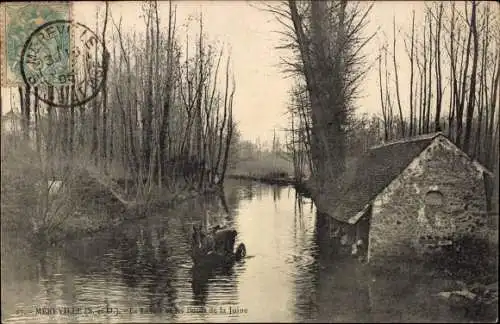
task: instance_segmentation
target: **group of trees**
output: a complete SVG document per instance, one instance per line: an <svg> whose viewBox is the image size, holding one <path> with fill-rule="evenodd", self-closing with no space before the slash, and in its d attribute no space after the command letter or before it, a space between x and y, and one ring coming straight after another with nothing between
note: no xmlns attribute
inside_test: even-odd
<svg viewBox="0 0 500 324"><path fill-rule="evenodd" d="M270 146L266 140L262 141L260 137L256 138L254 141L248 140L242 140L238 142L238 157L243 160L251 158L255 158L257 159L261 158L263 154L270 153L278 153L283 151L283 149L279 138L276 134L276 130L274 130L273 136L273 140Z"/></svg>
<svg viewBox="0 0 500 324"><path fill-rule="evenodd" d="M247 176L263 178L270 180L287 175L291 175L294 170L292 164L292 154L286 149L286 145L281 145L280 138L276 130L274 130L272 144L258 138L254 141L242 140L235 145L237 148L237 164L230 171L232 175L239 176Z"/></svg>
<svg viewBox="0 0 500 324"><path fill-rule="evenodd" d="M374 36L362 32L371 6L361 9L360 4L341 1L312 2L308 1L290 2L268 8L284 27L283 34L288 41L282 47L295 53L295 59L283 61L295 78L296 84L290 94L290 125L288 146L293 153L295 168L302 170L308 167L316 180L316 188L325 193L325 183L341 183L346 157L362 155L370 146L378 143L428 133L441 131L472 157L495 172L498 190L499 124L500 37L498 30L498 4L474 1L447 5L441 2L426 3L420 29L413 13L408 34L396 33L396 24L394 19L392 40L386 40L377 56L381 114L356 116L353 112L358 87L366 70L363 65L366 61L361 53L363 46ZM403 62L410 66L407 71L401 68ZM401 51L407 54L407 61L400 55Z"/></svg>
<svg viewBox="0 0 500 324"><path fill-rule="evenodd" d="M346 157L361 154L373 145L386 141L439 131L445 132L459 147L491 169L497 171L499 123L498 115L500 66L500 39L497 28L492 28L498 24L497 4L488 2L453 3L447 6L440 2L426 3L422 27L418 27L414 11L408 34L395 33L397 28L394 20L392 40L386 40L374 62L378 69L381 116L371 115L356 116L353 111L361 80L367 70L362 50L374 35L364 32L371 6L367 4L351 3L344 1L287 1L265 7L285 27L280 32L284 37L283 48L294 53L293 59L283 59L285 71L291 73L296 82L290 94L290 125L287 147L293 152L294 164L300 170L307 168L313 175L319 188L335 179L340 184ZM408 72L401 70L402 63L410 63ZM407 62L397 52L407 53Z"/></svg>
<svg viewBox="0 0 500 324"><path fill-rule="evenodd" d="M451 3L447 5L441 2L433 2L426 4L422 27L417 28L414 11L412 17L409 34L397 35L394 21L392 41L384 43L378 58L380 101L382 116L381 124L384 141L438 131L443 131L460 147L472 157L494 170L498 161L499 116L500 38L498 27L498 4L491 2L468 1L463 3ZM402 58L396 54L403 45L409 65L410 83L400 84ZM406 102L409 107L403 107L401 102ZM408 94L406 99L402 93Z"/></svg>
<svg viewBox="0 0 500 324"><path fill-rule="evenodd" d="M87 104L68 108L57 108L39 101L37 91L48 91L49 96L71 96L72 87L40 89L36 87L19 87L21 122L24 139L34 142L37 151L54 165L54 161L65 161L66 168L84 164L98 177L109 181L113 178L127 179L124 194L132 187L135 195L148 195L154 188L166 187L171 189L179 185L202 189L208 185L222 183L227 168L236 124L233 119L232 109L235 92L235 81L231 74L231 60L222 47L210 43L204 33L202 15L198 18L199 29L194 39L190 39L190 28L186 28L184 42L176 20L176 11L171 2L162 3L162 14L156 1L142 3L142 17L146 26L144 32L123 28L122 19L114 18L110 6L106 1L104 13L96 13L97 33L106 44L107 50L101 58L103 66L107 65L107 76L104 86L98 95ZM137 196L129 199L141 199ZM57 172L57 167L51 171Z"/></svg>
<svg viewBox="0 0 500 324"><path fill-rule="evenodd" d="M345 167L347 132L361 81L366 71L364 67L365 62L362 50L371 37L365 35L364 31L371 6L363 3L342 1L286 1L269 5L265 9L273 14L283 27L283 43L279 48L290 50L293 56L289 59L282 59L286 70L296 81L296 86L291 93L292 101L290 106L291 118L291 132L289 143L295 151L294 164L301 167L308 166L316 187L321 192L331 191L331 184L340 181Z"/></svg>

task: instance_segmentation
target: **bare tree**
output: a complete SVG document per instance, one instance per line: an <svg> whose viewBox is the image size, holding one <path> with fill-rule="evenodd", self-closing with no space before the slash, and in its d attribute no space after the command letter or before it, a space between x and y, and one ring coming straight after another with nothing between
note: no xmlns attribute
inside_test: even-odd
<svg viewBox="0 0 500 324"><path fill-rule="evenodd" d="M405 125L401 104L399 88L398 67L397 68L396 53L396 28L395 17L393 17L393 59L395 78L396 97L398 106L400 123L401 127L401 136L404 137L405 135Z"/></svg>
<svg viewBox="0 0 500 324"><path fill-rule="evenodd" d="M476 76L478 63L479 51L479 40L478 36L476 19L477 5L474 0L472 2L472 9L470 21L470 30L473 37L473 48L472 69L470 79L469 92L469 96L467 104L466 121L466 125L464 143L463 147L465 152L469 153L470 144L472 127L472 122L474 111L476 95Z"/></svg>
<svg viewBox="0 0 500 324"><path fill-rule="evenodd" d="M438 17L436 22L435 57L435 64L436 86L436 99L434 127L435 131L441 131L440 120L441 115L442 95L442 83L441 60L441 33L442 25L443 7L443 3L440 3L438 11Z"/></svg>
<svg viewBox="0 0 500 324"><path fill-rule="evenodd" d="M289 1L274 5L267 5L265 9L274 14L276 19L283 25L284 31L280 32L285 38L284 43L280 48L291 50L294 55L293 60L283 60L287 71L300 76L306 85L310 107L311 134L310 149L315 172L314 178L318 188L325 188L335 180L339 180L344 169L346 131L349 115L353 108L353 101L357 94L359 82L364 75L362 49L371 37L366 38L361 35L361 31L365 27L368 13L371 8L362 9L360 4L356 3L349 4L345 1L309 1L301 2Z"/></svg>

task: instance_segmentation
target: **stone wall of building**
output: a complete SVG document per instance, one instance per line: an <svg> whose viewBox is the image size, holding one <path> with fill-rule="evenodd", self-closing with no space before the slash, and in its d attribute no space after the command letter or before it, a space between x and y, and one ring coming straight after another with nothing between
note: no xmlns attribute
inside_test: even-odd
<svg viewBox="0 0 500 324"><path fill-rule="evenodd" d="M370 228L368 257L369 261L398 257L416 258L429 251L439 249L439 245L445 245L466 235L484 237L487 225L485 189L483 179L483 170L475 164L461 151L444 137L439 136L406 168L407 169L374 199Z"/></svg>
<svg viewBox="0 0 500 324"><path fill-rule="evenodd" d="M369 226L370 216L368 211L365 216L361 217L359 221L354 225L344 222L339 221L328 215L320 215L317 217L324 217L324 223L323 225L325 229L323 234L334 252L342 254L355 255L353 256L365 257L367 252L369 231Z"/></svg>

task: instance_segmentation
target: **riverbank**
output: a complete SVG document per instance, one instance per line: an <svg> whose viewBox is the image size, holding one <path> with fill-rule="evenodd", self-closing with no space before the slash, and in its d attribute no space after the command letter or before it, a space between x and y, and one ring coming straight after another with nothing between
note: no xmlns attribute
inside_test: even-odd
<svg viewBox="0 0 500 324"><path fill-rule="evenodd" d="M104 231L108 231L128 223L146 218L153 210L166 210L171 209L189 200L205 195L213 194L222 190L222 186L212 186L199 191L195 190L180 190L174 193L171 192L163 193L162 198L157 198L147 202L139 203L129 206L122 206L122 208L116 209L116 205L108 204L105 215L94 217L89 217L87 213L73 217L67 222L62 230L63 235L58 241L62 242L66 240L71 240L78 239L93 235ZM95 215L100 215L94 210L89 213Z"/></svg>
<svg viewBox="0 0 500 324"><path fill-rule="evenodd" d="M242 175L234 174L227 177L231 179L255 181L270 185L289 186L293 186L298 194L307 198L311 198L311 194L310 189L305 181L298 182L295 178L291 177L282 178L278 177L268 176L262 176Z"/></svg>
<svg viewBox="0 0 500 324"><path fill-rule="evenodd" d="M390 276L407 278L408 282L428 282L434 289L422 298L432 298L437 305L448 308L452 311L462 315L469 321L494 322L498 317L498 247L491 246L487 251L483 251L481 256L477 255L475 260L464 260L460 257L444 262L438 262L434 260L419 261L413 260L384 260L383 264L366 264L367 269L377 278Z"/></svg>
<svg viewBox="0 0 500 324"><path fill-rule="evenodd" d="M296 183L295 179L292 177L278 177L271 175L266 176L248 175L234 174L228 175L229 179L244 180L258 181L266 184L277 185L281 185L286 186L291 185L295 185Z"/></svg>
<svg viewBox="0 0 500 324"><path fill-rule="evenodd" d="M192 189L188 186L169 188L152 188L146 199L134 199L129 195L130 201L116 195L116 186L113 191L107 186L82 172L67 181L58 183L58 190L51 191L55 185L51 182L46 189L42 186L35 186L31 178L20 179L21 183L17 184L10 181L2 182L2 241L8 242L11 248L30 249L41 251L50 247L63 245L65 241L79 239L93 235L99 232L112 230L128 222L134 221L147 217L153 210L166 210L202 195L214 193L222 190L221 185L215 185L198 190Z"/></svg>

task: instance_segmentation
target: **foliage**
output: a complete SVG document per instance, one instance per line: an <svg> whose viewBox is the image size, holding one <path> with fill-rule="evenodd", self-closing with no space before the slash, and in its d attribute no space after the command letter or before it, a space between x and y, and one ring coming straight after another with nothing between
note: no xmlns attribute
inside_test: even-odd
<svg viewBox="0 0 500 324"><path fill-rule="evenodd" d="M227 169L235 153L235 142L238 136L232 112L235 84L231 69L231 60L223 47L209 41L203 29L203 17L198 18L198 32L195 40L182 37L176 18L176 11L171 2L161 4L167 7L166 28L161 28L158 2L144 2L142 8L145 28L124 33L121 18L113 17L106 1L104 13L96 13L96 33L102 40L111 40L99 61L108 68L106 82L97 96L87 104L68 108L57 108L39 101L39 95L58 98L60 102L72 98L73 87L49 87L45 89L18 87L20 105L19 134L8 128L1 139L15 136L17 144L2 150L2 160L2 206L11 228L26 233L52 234L76 227L70 224L76 220L81 223L105 220L110 215L94 219L82 217L75 206L90 197L80 197L82 184L90 182L104 189L100 196L105 200L120 201L125 207L153 204L160 200L169 199L184 191L204 191L222 183ZM44 185L55 179L64 183L64 190L54 196L48 194L49 189ZM190 35L192 28L188 24L184 35ZM80 78L85 81L90 76L86 74ZM83 68L74 73L83 73Z"/></svg>
<svg viewBox="0 0 500 324"><path fill-rule="evenodd" d="M276 19L283 25L284 29L281 33L284 37L283 43L279 48L288 50L291 55L291 59L284 58L285 72L291 73L297 80L297 87L292 91L290 150L295 153L294 158L295 168L300 170L296 173L303 173L304 165L308 165L309 169L322 193L340 177L345 167L346 143L346 133L349 117L354 109L354 101L358 94L360 82L366 72L364 56L362 50L371 37L364 37L362 32L367 22L367 16L371 8L358 3L343 1L284 1L277 4L268 4L265 9L274 14Z"/></svg>
<svg viewBox="0 0 500 324"><path fill-rule="evenodd" d="M495 173L495 183L493 197L498 196L498 174L500 115L499 103L500 57L498 29L491 27L498 24L497 5L491 2L466 1L463 7L454 3L450 6L445 6L439 2L430 2L426 5L423 24L420 31L416 25L414 12L411 24L411 33L403 38L410 65L410 81L407 99L399 91L400 86L397 76L400 59L396 54L397 48L396 41L401 35L396 35L396 25L393 21L392 51L387 43L382 45L379 55L379 84L382 119L383 137L385 141L433 132L442 131L461 149ZM393 66L387 63L389 54L393 59ZM498 201L493 198L494 209L498 210ZM401 101L408 103L409 107L401 108ZM399 113L393 113L396 101ZM394 97L394 86L397 92Z"/></svg>
<svg viewBox="0 0 500 324"><path fill-rule="evenodd" d="M30 142L17 139L8 135L2 137L2 162L1 183L2 233L8 236L21 236L34 245L39 247L55 241L61 232L67 220L73 218L80 213L79 203L83 199L74 189L77 185L77 177L78 171L68 169L60 174L55 182L51 174L50 160L45 163L40 159ZM3 141L6 136L10 142Z"/></svg>

